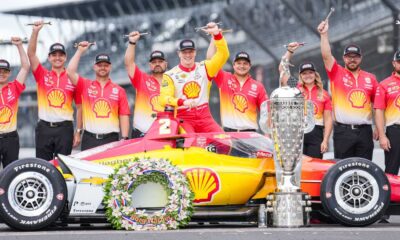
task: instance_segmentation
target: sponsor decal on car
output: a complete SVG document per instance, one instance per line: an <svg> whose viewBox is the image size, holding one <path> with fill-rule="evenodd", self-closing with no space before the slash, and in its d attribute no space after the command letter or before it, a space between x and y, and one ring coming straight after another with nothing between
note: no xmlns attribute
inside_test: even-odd
<svg viewBox="0 0 400 240"><path fill-rule="evenodd" d="M60 193L56 195L56 199L60 200L61 202L64 198L64 194L62 193Z"/></svg>
<svg viewBox="0 0 400 240"><path fill-rule="evenodd" d="M217 173L211 169L207 168L190 168L183 171L187 178L192 191L195 194L194 203L204 203L211 202L214 196L221 190L219 177Z"/></svg>
<svg viewBox="0 0 400 240"><path fill-rule="evenodd" d="M26 164L25 164L14 167L14 171L17 172L26 168L36 168L41 169L48 173L49 171L50 173L50 169L47 167L43 165L35 163L28 163Z"/></svg>

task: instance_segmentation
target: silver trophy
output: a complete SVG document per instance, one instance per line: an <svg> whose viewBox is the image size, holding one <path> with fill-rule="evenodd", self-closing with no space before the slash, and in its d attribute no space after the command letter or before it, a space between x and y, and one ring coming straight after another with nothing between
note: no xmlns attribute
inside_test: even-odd
<svg viewBox="0 0 400 240"><path fill-rule="evenodd" d="M310 132L315 126L313 114L314 110L312 102L305 100L299 89L285 86L277 89L272 93L267 107L269 113L267 115L269 128L268 130L274 143L274 159L277 183L277 187L275 192L267 196L267 225L275 227L300 227L309 225L309 213L311 209L310 197L307 193L301 192L300 185L301 164L304 133Z"/></svg>

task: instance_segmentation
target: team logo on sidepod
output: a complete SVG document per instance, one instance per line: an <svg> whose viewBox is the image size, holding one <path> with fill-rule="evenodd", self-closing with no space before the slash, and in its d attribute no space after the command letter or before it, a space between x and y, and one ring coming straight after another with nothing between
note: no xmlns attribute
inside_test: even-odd
<svg viewBox="0 0 400 240"><path fill-rule="evenodd" d="M191 189L195 193L194 203L202 203L211 202L214 196L220 189L220 182L218 174L211 169L207 168L191 168L183 171L187 178L189 182Z"/></svg>

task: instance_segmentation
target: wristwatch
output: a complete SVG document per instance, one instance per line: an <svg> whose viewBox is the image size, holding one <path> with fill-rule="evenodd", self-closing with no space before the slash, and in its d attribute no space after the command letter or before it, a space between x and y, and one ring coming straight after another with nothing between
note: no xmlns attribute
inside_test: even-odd
<svg viewBox="0 0 400 240"><path fill-rule="evenodd" d="M84 129L78 128L76 129L76 133L81 134L83 130Z"/></svg>
<svg viewBox="0 0 400 240"><path fill-rule="evenodd" d="M121 141L123 139L124 140L128 140L130 138L128 137L121 137Z"/></svg>

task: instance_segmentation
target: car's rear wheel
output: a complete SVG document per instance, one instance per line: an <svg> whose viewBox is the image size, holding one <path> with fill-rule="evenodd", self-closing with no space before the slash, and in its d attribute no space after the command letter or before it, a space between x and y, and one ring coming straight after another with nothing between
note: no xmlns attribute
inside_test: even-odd
<svg viewBox="0 0 400 240"><path fill-rule="evenodd" d="M36 230L47 227L59 217L64 207L67 196L67 189L64 179L59 171L52 165L46 161L38 159L24 159L15 161L6 167L1 174L0 181L0 216L5 223L11 227L20 230Z"/></svg>
<svg viewBox="0 0 400 240"><path fill-rule="evenodd" d="M338 162L330 168L324 177L321 186L321 202L326 212L336 221L341 224L349 226L365 226L373 223L380 219L385 212L389 204L390 198L390 186L387 178L383 171L375 164L368 160L360 158L350 158Z"/></svg>

